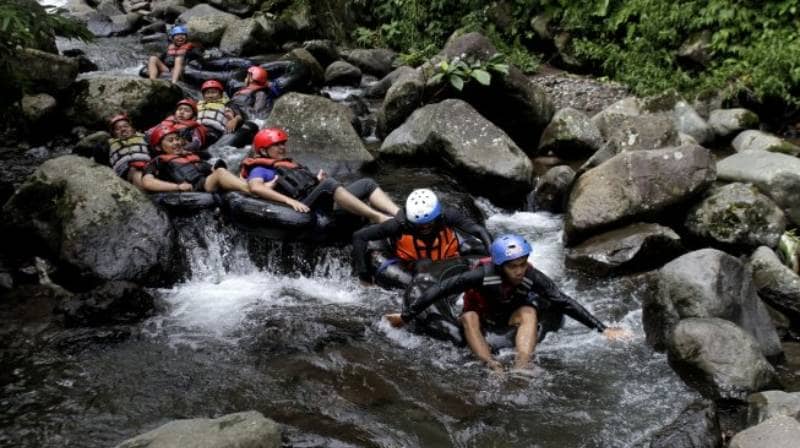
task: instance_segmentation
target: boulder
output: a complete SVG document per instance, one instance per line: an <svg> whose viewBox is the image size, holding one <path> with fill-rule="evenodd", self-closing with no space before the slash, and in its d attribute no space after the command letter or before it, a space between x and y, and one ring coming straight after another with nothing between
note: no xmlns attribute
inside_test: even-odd
<svg viewBox="0 0 800 448"><path fill-rule="evenodd" d="M26 48L17 53L17 60L15 64L15 74L19 77L15 82L26 87L26 91L30 93L42 93L55 94L72 86L79 72L79 64L75 59L30 48Z"/></svg>
<svg viewBox="0 0 800 448"><path fill-rule="evenodd" d="M602 135L586 114L575 109L568 107L558 111L543 132L538 145L538 154L544 155L551 153L562 159L573 159L584 158L592 154L600 148L603 143Z"/></svg>
<svg viewBox="0 0 800 448"><path fill-rule="evenodd" d="M383 77L393 70L394 59L398 56L394 51L387 49L356 49L342 53L342 57L348 62L354 65L360 69L365 73L379 77Z"/></svg>
<svg viewBox="0 0 800 448"><path fill-rule="evenodd" d="M226 28L221 38L219 46L223 52L236 56L249 56L278 50L278 45L273 39L276 31L276 27L274 21L261 15L239 20Z"/></svg>
<svg viewBox="0 0 800 448"><path fill-rule="evenodd" d="M717 408L713 401L699 400L687 406L673 422L657 431L651 438L649 448L716 448L721 446L722 441L719 421L717 413Z"/></svg>
<svg viewBox="0 0 800 448"><path fill-rule="evenodd" d="M553 103L543 89L536 85L518 68L510 66L508 75L497 73L492 74L490 85L484 86L476 82L467 83L458 97L471 104L482 115L502 129L519 145L527 152L535 152L542 131L550 122L555 112ZM455 56L485 62L498 52L488 38L478 33L469 33L461 35L457 33L449 38L444 48L431 62L441 59L452 60Z"/></svg>
<svg viewBox="0 0 800 448"><path fill-rule="evenodd" d="M360 137L351 124L351 112L347 107L322 97L291 92L278 98L270 115L266 121L265 127L279 127L285 129L289 136L288 147L290 153L302 162L308 156L329 161L369 161L374 158L366 149Z"/></svg>
<svg viewBox="0 0 800 448"><path fill-rule="evenodd" d="M612 104L593 116L591 120L600 131L604 138L611 134L613 130L612 121L617 121L617 116L628 117L632 117L641 115L641 101L636 97L626 97Z"/></svg>
<svg viewBox="0 0 800 448"><path fill-rule="evenodd" d="M254 11L262 2L259 0L210 0L206 2L223 11L242 17L251 15Z"/></svg>
<svg viewBox="0 0 800 448"><path fill-rule="evenodd" d="M45 93L30 95L24 95L21 100L21 110L26 120L30 123L35 123L39 122L54 112L57 107L57 102L53 97Z"/></svg>
<svg viewBox="0 0 800 448"><path fill-rule="evenodd" d="M73 106L67 114L74 123L89 127L104 128L109 117L122 111L126 112L137 126L142 128L156 123L158 119L167 115L174 109L175 105L183 96L181 88L164 80L150 80L131 75L113 75L104 74L85 78L76 84L76 93Z"/></svg>
<svg viewBox="0 0 800 448"><path fill-rule="evenodd" d="M567 202L568 196L576 175L574 170L568 166L563 165L550 168L545 174L538 178L534 190L528 195L528 211L547 211L553 213L563 213Z"/></svg>
<svg viewBox="0 0 800 448"><path fill-rule="evenodd" d="M688 135L694 138L697 143L704 144L712 141L715 137L715 133L713 129L699 114L694 108L685 101L682 100L677 102L673 108L673 118L675 125L677 131Z"/></svg>
<svg viewBox="0 0 800 448"><path fill-rule="evenodd" d="M280 59L294 61L303 65L310 75L311 81L314 85L322 85L324 81L324 69L316 59L307 50L300 48L295 48L285 55Z"/></svg>
<svg viewBox="0 0 800 448"><path fill-rule="evenodd" d="M748 397L748 425L756 425L764 421L777 416L784 416L793 418L800 421L800 392L789 393L779 390L771 390L753 394Z"/></svg>
<svg viewBox="0 0 800 448"><path fill-rule="evenodd" d="M758 247L751 257L750 262L753 273L753 282L760 296L764 301L787 315L795 321L800 321L800 276L784 265L773 251L767 247Z"/></svg>
<svg viewBox="0 0 800 448"><path fill-rule="evenodd" d="M730 441L729 448L796 448L798 439L800 441L800 423L795 419L784 416L778 416L769 419L757 425L736 434Z"/></svg>
<svg viewBox="0 0 800 448"><path fill-rule="evenodd" d="M73 148L73 153L88 158L94 158L96 162L103 164L109 164L108 158L109 146L108 140L112 137L107 131L98 131L85 136L78 141Z"/></svg>
<svg viewBox="0 0 800 448"><path fill-rule="evenodd" d="M151 431L127 440L119 444L114 448L171 448L175 447L208 448L279 448L281 444L280 426L257 411L246 411L227 415L214 419L201 418L172 421Z"/></svg>
<svg viewBox="0 0 800 448"><path fill-rule="evenodd" d="M668 341L668 361L687 384L696 389L706 398L717 400L735 400L744 401L749 394L777 385L776 373L759 349L758 343L747 333L736 325L726 320L715 318L686 318L678 323Z"/></svg>
<svg viewBox="0 0 800 448"><path fill-rule="evenodd" d="M749 267L736 258L716 249L702 249L684 255L664 265L657 273L654 290L644 299L642 319L648 342L658 350L662 349L679 321L689 318L721 318L736 324L753 337L765 356L778 356L782 351L779 338L767 310L757 294Z"/></svg>
<svg viewBox="0 0 800 448"><path fill-rule="evenodd" d="M426 166L439 162L452 169L454 175L474 188L478 188L484 195L492 192L484 187L494 182L504 187L495 191L505 202L517 194L524 195L530 188L532 165L527 157L505 133L483 117L465 101L451 99L417 109L403 125L396 129L386 138L378 151L381 157L423 160Z"/></svg>
<svg viewBox="0 0 800 448"><path fill-rule="evenodd" d="M325 85L336 85L359 86L361 82L362 74L361 70L357 67L344 61L335 61L327 66L324 73Z"/></svg>
<svg viewBox="0 0 800 448"><path fill-rule="evenodd" d="M718 178L723 181L752 183L784 210L787 217L796 225L800 224L800 159L788 155L763 151L746 151L732 155L721 160L717 164Z"/></svg>
<svg viewBox="0 0 800 448"><path fill-rule="evenodd" d="M715 109L710 112L708 122L718 137L725 138L746 129L758 128L759 122L759 117L753 112L747 109L741 108L735 108L733 109Z"/></svg>
<svg viewBox="0 0 800 448"><path fill-rule="evenodd" d="M685 226L692 235L706 243L736 250L746 250L748 253L759 246L776 247L786 227L786 219L781 209L769 198L759 192L756 188L749 184L735 182L711 190L707 196L690 210L685 219Z"/></svg>
<svg viewBox="0 0 800 448"><path fill-rule="evenodd" d="M395 82L400 75L413 68L406 66L402 66L395 69L378 81L368 85L364 90L364 96L370 98L380 98L385 96L388 90Z"/></svg>
<svg viewBox="0 0 800 448"><path fill-rule="evenodd" d="M124 281L110 281L90 291L75 296L68 300L61 301L56 309L64 315L65 325L69 327L86 326L99 326L137 322L148 316L153 310L155 301L152 295L136 284Z"/></svg>
<svg viewBox="0 0 800 448"><path fill-rule="evenodd" d="M582 174L574 184L568 203L565 224L565 237L568 244L574 244L593 233L641 219L649 220L677 205L685 202L706 189L715 179L714 159L709 150L699 146L682 146L649 151L625 152Z"/></svg>
<svg viewBox="0 0 800 448"><path fill-rule="evenodd" d="M606 124L609 128L606 135L607 145L614 154L629 151L656 149L678 145L679 139L672 117L664 113L631 116L621 115L613 115L606 118Z"/></svg>
<svg viewBox="0 0 800 448"><path fill-rule="evenodd" d="M326 67L335 61L339 60L340 56L334 41L325 39L319 39L317 40L311 40L304 42L302 46L306 50L320 63L322 67Z"/></svg>
<svg viewBox="0 0 800 448"><path fill-rule="evenodd" d="M90 17L98 14L94 7L90 6L87 0L67 0L63 6L69 16L82 22L86 23Z"/></svg>
<svg viewBox="0 0 800 448"><path fill-rule="evenodd" d="M566 256L566 265L597 275L605 275L612 273L643 271L657 267L681 253L683 249L680 236L671 229L657 224L643 223L637 223L595 236L568 250Z"/></svg>
<svg viewBox="0 0 800 448"><path fill-rule="evenodd" d="M422 104L425 80L421 71L408 67L401 67L396 70L399 74L386 93L383 103L378 113L377 132L380 137L384 137L399 126Z"/></svg>
<svg viewBox="0 0 800 448"><path fill-rule="evenodd" d="M216 46L219 42L226 29L230 25L236 26L240 19L235 15L221 11L207 4L201 3L189 9L178 17L178 21L187 24L189 31L189 36L192 41L197 41L208 47Z"/></svg>
<svg viewBox="0 0 800 448"><path fill-rule="evenodd" d="M153 284L172 266L174 240L171 224L167 216L154 205L145 194L117 176L111 169L79 156L62 156L45 162L26 181L3 207L3 211L13 232L20 235L14 243L32 248L42 247L57 258L67 271L76 274L67 280L81 283L82 279L121 280Z"/></svg>
<svg viewBox="0 0 800 448"><path fill-rule="evenodd" d="M745 130L737 135L733 141L732 145L736 152L751 151L767 151L781 153L795 156L800 155L800 147L776 136L768 133L757 130Z"/></svg>
<svg viewBox="0 0 800 448"><path fill-rule="evenodd" d="M114 15L123 14L120 3L116 0L102 0L97 4L96 11L109 17Z"/></svg>

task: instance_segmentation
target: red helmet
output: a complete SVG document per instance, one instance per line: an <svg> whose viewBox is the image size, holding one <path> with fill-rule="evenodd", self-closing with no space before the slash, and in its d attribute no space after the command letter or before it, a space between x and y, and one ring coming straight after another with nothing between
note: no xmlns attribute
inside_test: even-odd
<svg viewBox="0 0 800 448"><path fill-rule="evenodd" d="M176 104L176 108L182 105L186 105L190 107L193 111L194 115L196 116L198 112L197 109L197 104L195 100L189 98L185 98L181 100Z"/></svg>
<svg viewBox="0 0 800 448"><path fill-rule="evenodd" d="M275 144L285 142L288 140L288 135L282 129L276 128L266 128L257 132L253 139L252 148L255 151L259 151L267 148Z"/></svg>
<svg viewBox="0 0 800 448"><path fill-rule="evenodd" d="M259 66L252 66L246 71L251 77L251 81L256 84L261 85L266 85L268 78L268 71Z"/></svg>
<svg viewBox="0 0 800 448"><path fill-rule="evenodd" d="M113 131L113 129L116 123L120 121L126 121L130 123L130 119L126 113L122 113L115 115L110 118L108 124L109 124L109 128Z"/></svg>
<svg viewBox="0 0 800 448"><path fill-rule="evenodd" d="M223 85L218 81L213 79L204 82L201 86L201 92L203 92L208 89L217 89L221 91L224 91Z"/></svg>
<svg viewBox="0 0 800 448"><path fill-rule="evenodd" d="M163 138L170 134L179 132L179 129L177 127L170 124L162 125L155 128L151 133L149 137L149 141L150 145L154 148L158 148Z"/></svg>

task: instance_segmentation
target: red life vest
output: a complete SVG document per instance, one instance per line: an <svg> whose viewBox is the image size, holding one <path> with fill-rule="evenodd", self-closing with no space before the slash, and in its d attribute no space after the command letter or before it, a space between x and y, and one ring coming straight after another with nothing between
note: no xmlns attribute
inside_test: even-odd
<svg viewBox="0 0 800 448"><path fill-rule="evenodd" d="M246 95L250 95L254 93L269 88L269 83L262 85L252 83L237 91L233 96Z"/></svg>
<svg viewBox="0 0 800 448"><path fill-rule="evenodd" d="M182 165L194 163L203 161L200 157L195 154L161 154L157 156L158 160L165 163L174 163Z"/></svg>
<svg viewBox="0 0 800 448"><path fill-rule="evenodd" d="M194 130L195 128L198 132L198 134L201 141L201 146L206 144L205 143L207 132L206 127L199 122L195 120L178 120L173 114L162 121L158 126L173 126L179 130L190 129Z"/></svg>
<svg viewBox="0 0 800 448"><path fill-rule="evenodd" d="M274 168L280 168L295 169L301 166L290 159L275 159L264 157L256 157L252 158L248 157L243 160L241 164L240 177L247 179L252 169L260 166L261 167L273 169Z"/></svg>
<svg viewBox="0 0 800 448"><path fill-rule="evenodd" d="M429 259L434 261L443 260L460 256L459 249L459 244L457 236L453 230L446 226L443 227L428 246L425 241L416 237L412 234L404 234L395 242L395 253L397 257L404 261L410 262L422 259Z"/></svg>

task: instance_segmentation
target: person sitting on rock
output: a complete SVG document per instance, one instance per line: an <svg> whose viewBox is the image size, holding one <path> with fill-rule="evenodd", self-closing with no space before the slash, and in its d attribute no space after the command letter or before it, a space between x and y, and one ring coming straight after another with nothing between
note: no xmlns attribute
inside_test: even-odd
<svg viewBox="0 0 800 448"><path fill-rule="evenodd" d="M443 207L435 193L429 189L418 189L411 192L407 198L405 208L397 213L395 217L382 223L362 228L354 233L352 239L354 267L356 273L364 284L372 283L372 275L368 263L368 242L389 239L392 243L394 255L409 272L413 272L415 263L420 260L437 261L460 256L460 243L454 229L460 230L481 240L486 251L491 243L491 237L486 229L453 208Z"/></svg>
<svg viewBox="0 0 800 448"><path fill-rule="evenodd" d="M185 149L185 141L181 134L181 129L175 126L167 124L156 128L150 133L150 143L152 147L157 148L159 154L150 162L144 170L142 181L143 189L150 192L196 192L237 191L249 193L249 189L247 183L223 167L213 167L208 163L200 159L198 155Z"/></svg>
<svg viewBox="0 0 800 448"><path fill-rule="evenodd" d="M450 277L424 290L417 296L399 314L389 314L385 316L392 326L401 327L438 300L464 291L463 308L460 320L466 341L475 355L495 371L502 371L502 365L494 358L483 334L486 329L505 330L509 327L516 327L515 339L517 354L514 368L526 368L534 352L539 325L554 318L556 323L549 330L557 330L563 322L563 313L589 327L603 333L609 339L629 338L629 333L621 328L608 327L590 313L576 301L562 292L553 281L529 262L528 257L532 251L530 244L520 235L509 234L495 238L490 247L491 257L480 260L472 270Z"/></svg>
<svg viewBox="0 0 800 448"><path fill-rule="evenodd" d="M111 166L115 173L140 188L144 169L151 160L150 153L144 134L135 131L127 114L122 113L113 116L109 121L109 125L112 137L108 141L109 148L108 159Z"/></svg>
<svg viewBox="0 0 800 448"><path fill-rule="evenodd" d="M157 128L169 125L173 126L180 130L182 137L187 141L185 149L198 154L204 159L208 159L210 157L208 153L203 150L206 148L207 128L196 119L197 115L197 103L192 99L186 98L181 100L176 104L176 108L174 114L167 117L159 124L147 131L145 135L148 135Z"/></svg>
<svg viewBox="0 0 800 448"><path fill-rule="evenodd" d="M274 101L282 92L279 88L268 81L268 71L258 66L253 66L248 68L244 86L235 91L231 99L235 103L247 111L252 116L262 118L266 117L272 109Z"/></svg>
<svg viewBox="0 0 800 448"><path fill-rule="evenodd" d="M315 175L307 168L287 157L286 143L289 137L282 129L268 128L260 131L255 135L250 156L243 161L240 176L247 180L252 193L262 198L288 205L298 212L306 213L312 209L327 209L332 207L334 203L351 213L366 218L375 223L385 221L398 212L399 208L372 179L364 178L343 187L334 179L321 170Z"/></svg>
<svg viewBox="0 0 800 448"><path fill-rule="evenodd" d="M184 25L175 25L169 32L169 37L171 41L165 53L159 56L150 56L148 63L148 73L149 79L154 80L159 78L162 73L171 72L171 82L176 84L181 77L185 66L189 60L201 58L195 46L188 41L188 28Z"/></svg>

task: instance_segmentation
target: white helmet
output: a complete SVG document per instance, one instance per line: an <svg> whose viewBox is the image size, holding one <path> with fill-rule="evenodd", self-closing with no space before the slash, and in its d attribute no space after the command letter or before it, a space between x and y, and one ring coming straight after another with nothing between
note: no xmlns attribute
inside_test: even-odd
<svg viewBox="0 0 800 448"><path fill-rule="evenodd" d="M440 216L442 211L441 205L435 193L429 189L416 189L410 193L406 201L405 208L406 216L411 223L416 224L426 224L430 223Z"/></svg>

